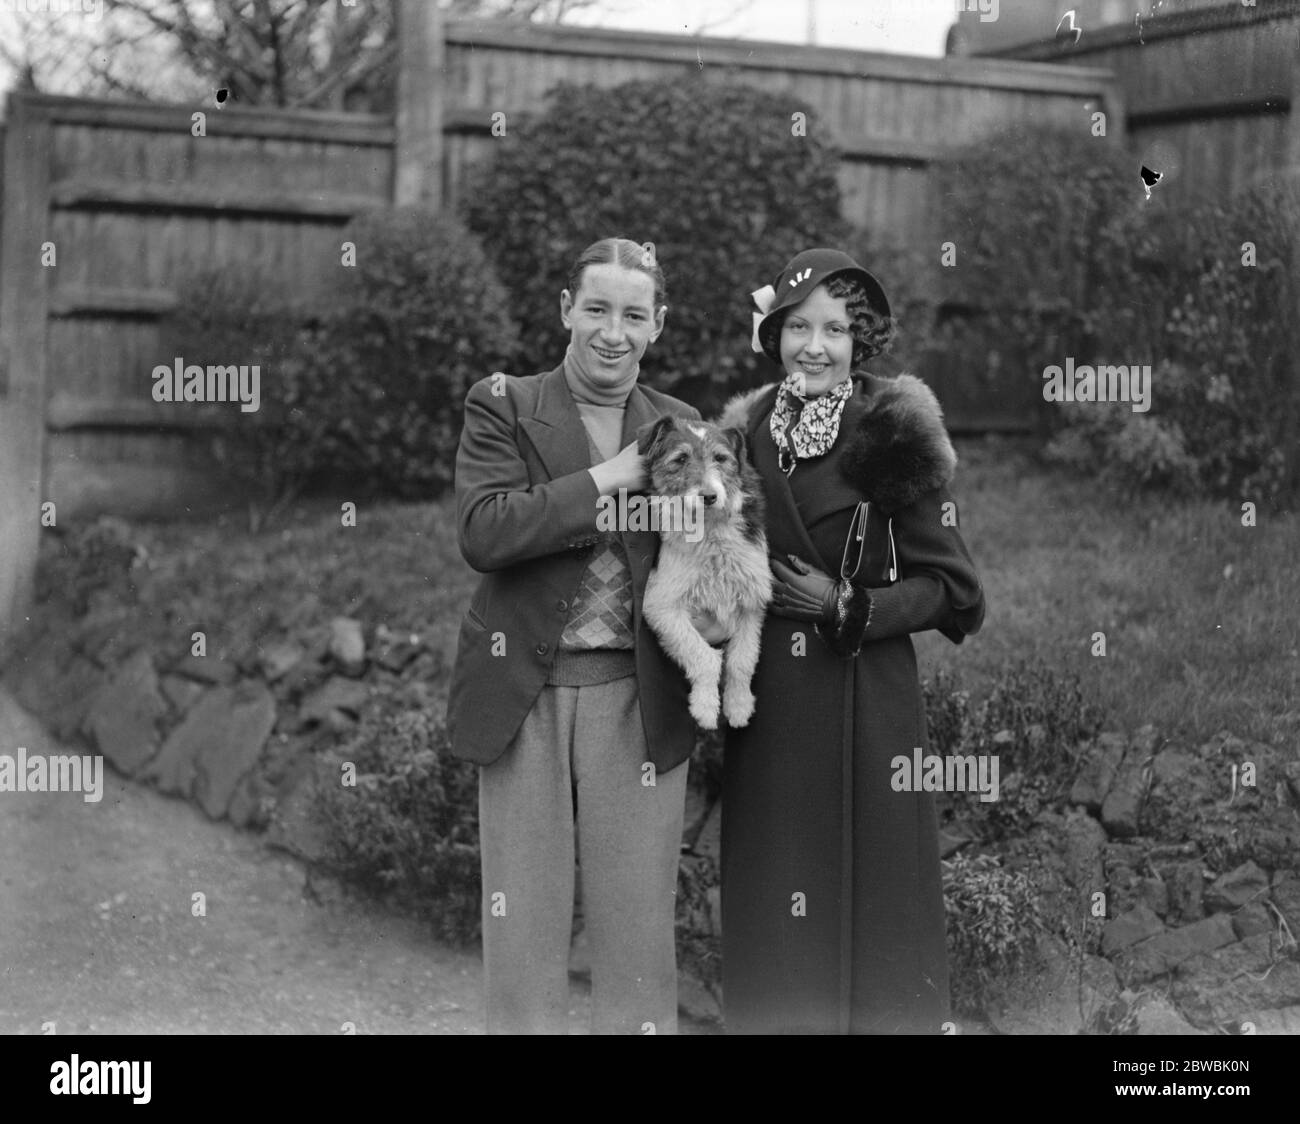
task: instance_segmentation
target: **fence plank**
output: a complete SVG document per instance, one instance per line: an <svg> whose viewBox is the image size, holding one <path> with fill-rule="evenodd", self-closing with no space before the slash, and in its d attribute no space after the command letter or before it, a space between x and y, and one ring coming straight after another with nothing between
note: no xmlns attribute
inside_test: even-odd
<svg viewBox="0 0 1300 1124"><path fill-rule="evenodd" d="M14 631L25 616L32 597L39 544L45 438L46 271L41 264L41 244L46 239L51 125L46 112L12 98L6 132L3 226L4 269L0 279L0 661L11 654Z"/></svg>

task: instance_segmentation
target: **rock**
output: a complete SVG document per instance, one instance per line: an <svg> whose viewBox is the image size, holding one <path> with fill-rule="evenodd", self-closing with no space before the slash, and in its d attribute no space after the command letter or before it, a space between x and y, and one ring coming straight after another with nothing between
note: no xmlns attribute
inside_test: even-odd
<svg viewBox="0 0 1300 1124"><path fill-rule="evenodd" d="M1274 873L1271 895L1273 904L1281 911L1297 941L1300 941L1300 876L1290 871L1278 871Z"/></svg>
<svg viewBox="0 0 1300 1124"><path fill-rule="evenodd" d="M305 654L301 646L290 641L285 641L272 644L260 651L258 657L258 668L267 682L273 683L282 678L301 662Z"/></svg>
<svg viewBox="0 0 1300 1124"><path fill-rule="evenodd" d="M1111 842L1105 845L1103 855L1107 901L1107 912L1112 918L1121 916L1141 904L1139 892L1143 879L1137 869L1145 863L1144 849L1137 845Z"/></svg>
<svg viewBox="0 0 1300 1124"><path fill-rule="evenodd" d="M161 679L162 692L175 710L183 715L203 693L205 688L193 680L176 675L168 674Z"/></svg>
<svg viewBox="0 0 1300 1124"><path fill-rule="evenodd" d="M1289 791L1291 801L1300 807L1300 761L1288 761L1282 765L1285 786Z"/></svg>
<svg viewBox="0 0 1300 1124"><path fill-rule="evenodd" d="M1197 766L1197 759L1190 753L1172 749L1167 749L1156 756L1152 763L1152 783L1155 788L1163 789L1177 786L1191 777Z"/></svg>
<svg viewBox="0 0 1300 1124"><path fill-rule="evenodd" d="M227 814L232 825L240 829L261 830L266 826L269 818L268 803L274 792L262 779L259 770L255 769L244 776L235 788L229 803Z"/></svg>
<svg viewBox="0 0 1300 1124"><path fill-rule="evenodd" d="M194 796L210 817L217 819L224 815L238 781L254 765L275 720L274 700L263 685L251 682L234 687L216 687L206 693L169 736L160 753L145 771L143 777L156 783L161 792L187 797Z"/></svg>
<svg viewBox="0 0 1300 1124"><path fill-rule="evenodd" d="M1222 913L1177 929L1168 929L1125 950L1115 956L1115 966L1128 986L1144 982L1170 971L1185 961L1233 942L1237 939L1229 918Z"/></svg>
<svg viewBox="0 0 1300 1124"><path fill-rule="evenodd" d="M60 742L71 742L83 727L89 709L106 680L104 672L92 662L80 655L72 655L65 668L57 665L57 657L51 653L51 658L47 660L38 655L33 661L25 665L17 680L11 683L14 696L31 712L41 717ZM6 682L15 667L12 662L6 670Z"/></svg>
<svg viewBox="0 0 1300 1124"><path fill-rule="evenodd" d="M218 685L230 685L239 678L239 671L234 663L217 656L207 656L199 657L188 654L172 668L173 673L204 683Z"/></svg>
<svg viewBox="0 0 1300 1124"><path fill-rule="evenodd" d="M138 649L122 666L115 675L103 683L88 706L82 726L97 749L125 776L134 776L158 751L159 739L156 722L168 712L167 704L161 693L151 657L146 649Z"/></svg>
<svg viewBox="0 0 1300 1124"><path fill-rule="evenodd" d="M1194 860L1187 860L1169 864L1160 868L1167 887L1169 902L1169 912L1165 919L1171 923L1184 923L1198 921L1204 916L1203 901L1204 882L1201 863Z"/></svg>
<svg viewBox="0 0 1300 1124"><path fill-rule="evenodd" d="M1147 781L1142 763L1134 759L1134 755L1130 754L1126 758L1123 766L1103 801L1100 815L1101 821L1110 836L1114 838L1131 838L1137 834L1147 787Z"/></svg>
<svg viewBox="0 0 1300 1124"><path fill-rule="evenodd" d="M1110 957L1122 950L1163 931L1164 925L1160 918L1151 909L1144 905L1140 905L1127 913L1107 923L1102 933L1102 951L1105 956Z"/></svg>
<svg viewBox="0 0 1300 1124"><path fill-rule="evenodd" d="M1232 924L1237 937L1242 940L1258 934L1271 932L1275 926L1273 916L1266 905L1260 902L1252 902L1242 907L1231 915Z"/></svg>
<svg viewBox="0 0 1300 1124"><path fill-rule="evenodd" d="M1204 903L1207 909L1212 912L1236 909L1250 902L1264 899L1268 896L1269 879L1267 873L1250 860L1216 879L1204 892Z"/></svg>
<svg viewBox="0 0 1300 1124"><path fill-rule="evenodd" d="M376 637L377 643L374 655L375 662L385 669L395 673L400 673L424 651L424 645L420 637L414 633L404 636L392 636Z"/></svg>
<svg viewBox="0 0 1300 1124"><path fill-rule="evenodd" d="M1060 939L1043 934L1038 941L1039 968L1020 972L1008 985L999 1001L990 1005L989 1020L998 1034L1075 1034L1083 1032L1118 996L1119 989L1114 970L1100 957L1084 954L1081 973L1077 956L1073 957Z"/></svg>
<svg viewBox="0 0 1300 1124"><path fill-rule="evenodd" d="M196 773L193 794L210 818L219 819L225 815L237 784L255 765L275 722L275 702L265 685L255 681L246 681L233 688L216 688L195 709L206 708L205 718L215 719L205 733L198 733L198 748L194 755Z"/></svg>
<svg viewBox="0 0 1300 1124"><path fill-rule="evenodd" d="M304 700L299 710L300 725L318 722L329 724L332 715L340 710L354 717L358 717L369 695L368 689L364 684L337 676L333 676Z"/></svg>
<svg viewBox="0 0 1300 1124"><path fill-rule="evenodd" d="M1253 1026L1256 1034L1284 1035L1300 1035L1300 1005L1271 1010L1249 1011L1241 1015L1241 1024L1249 1023Z"/></svg>
<svg viewBox="0 0 1300 1124"><path fill-rule="evenodd" d="M1140 997L1134 1007L1134 1016L1138 1035L1196 1035L1204 1033L1191 1025L1166 998L1160 995L1148 993Z"/></svg>
<svg viewBox="0 0 1300 1124"><path fill-rule="evenodd" d="M1103 856L1106 840L1104 829L1092 816L1076 810L1067 814L1063 831L1064 875L1068 883L1086 896L1106 886Z"/></svg>
<svg viewBox="0 0 1300 1124"><path fill-rule="evenodd" d="M722 806L723 801L719 799L712 807L693 849L698 856L710 858L716 862L720 862L720 845Z"/></svg>
<svg viewBox="0 0 1300 1124"><path fill-rule="evenodd" d="M1170 995L1193 1022L1207 1026L1241 1023L1247 1011L1300 1005L1300 963L1277 957L1270 934L1259 934L1188 960L1173 982ZM1224 915L1218 914L1202 924L1223 919Z"/></svg>
<svg viewBox="0 0 1300 1124"><path fill-rule="evenodd" d="M1169 911L1169 899L1168 888L1165 882L1160 877L1139 878L1136 889L1136 895L1139 902L1160 917L1166 917Z"/></svg>
<svg viewBox="0 0 1300 1124"><path fill-rule="evenodd" d="M1147 759L1154 756L1162 740L1153 724L1146 724L1134 731L1130 740L1131 747L1141 759Z"/></svg>
<svg viewBox="0 0 1300 1124"><path fill-rule="evenodd" d="M1070 803L1084 805L1088 811L1095 813L1099 812L1119 770L1126 751L1126 744L1122 736L1112 733L1102 733L1085 752L1085 764L1073 784L1069 796Z"/></svg>
<svg viewBox="0 0 1300 1124"><path fill-rule="evenodd" d="M721 1008L712 993L699 981L688 974L681 973L678 982L678 1008L680 1013L698 1021L717 1022L721 1017Z"/></svg>
<svg viewBox="0 0 1300 1124"><path fill-rule="evenodd" d="M361 623L354 618L344 617L335 617L330 623L331 632L328 652L344 675L354 678L358 677L364 672L366 664L364 636Z"/></svg>
<svg viewBox="0 0 1300 1124"><path fill-rule="evenodd" d="M302 757L293 762L276 792L274 810L271 814L265 839L268 844L286 851L310 862L321 862L328 853L329 837L315 814L318 784L338 783L339 772L337 762L323 758Z"/></svg>

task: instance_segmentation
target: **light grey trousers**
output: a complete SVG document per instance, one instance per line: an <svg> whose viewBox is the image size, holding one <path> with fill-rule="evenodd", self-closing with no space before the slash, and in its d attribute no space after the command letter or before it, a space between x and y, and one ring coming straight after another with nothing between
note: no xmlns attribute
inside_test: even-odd
<svg viewBox="0 0 1300 1124"><path fill-rule="evenodd" d="M545 686L515 740L500 759L480 769L480 833L483 881L483 946L487 1033L568 1033L568 964L574 902L575 819L584 911L592 956L592 1033L675 1033L676 1027L675 895L688 765L657 775L648 759L634 676L592 686Z"/></svg>

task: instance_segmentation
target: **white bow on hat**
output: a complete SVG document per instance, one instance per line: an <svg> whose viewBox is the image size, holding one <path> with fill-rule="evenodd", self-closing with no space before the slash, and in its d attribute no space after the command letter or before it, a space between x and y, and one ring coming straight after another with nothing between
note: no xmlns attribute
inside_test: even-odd
<svg viewBox="0 0 1300 1124"><path fill-rule="evenodd" d="M751 345L753 351L761 353L762 347L759 338L759 326L769 311L775 299L776 293L772 285L769 284L751 293L755 304L759 311L752 313L753 321L753 329Z"/></svg>

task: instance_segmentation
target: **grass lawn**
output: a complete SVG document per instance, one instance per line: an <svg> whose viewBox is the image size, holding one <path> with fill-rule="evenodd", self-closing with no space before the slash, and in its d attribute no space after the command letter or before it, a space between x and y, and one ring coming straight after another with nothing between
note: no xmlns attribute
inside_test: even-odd
<svg viewBox="0 0 1300 1124"><path fill-rule="evenodd" d="M1108 727L1131 728L1150 722L1170 738L1198 743L1224 728L1243 738L1293 745L1300 732L1300 519L1258 506L1255 528L1243 527L1240 504L1179 504L1148 498L1124 503L1061 471L1047 470L1003 441L959 444L960 465L954 487L962 530L985 582L989 610L982 633L956 647L934 632L916 639L923 675L939 667L955 675L979 697L1000 665L1020 657L1069 675L1104 708ZM1106 656L1093 656L1093 633L1104 632Z"/></svg>
<svg viewBox="0 0 1300 1124"><path fill-rule="evenodd" d="M1151 499L1123 503L1059 471L1045 469L1010 443L991 440L962 443L956 488L961 527L986 584L989 609L983 632L956 647L935 632L916 638L923 674L942 668L971 690L977 702L1004 664L1020 657L1070 676L1105 710L1108 728L1132 728L1150 721L1170 737L1195 743L1224 728L1241 737L1284 744L1300 735L1300 567L1300 520L1259 507L1256 528L1242 527L1240 509L1226 504L1177 505ZM306 504L259 537L248 536L237 517L214 524L154 525L147 532L155 568L142 606L149 611L141 627L167 635L180 656L192 627L208 629L209 650L239 656L293 628L322 623L338 613L358 616L365 624L419 632L451 658L459 619L476 578L458 555L451 500L428 504L360 504L356 528L341 526L338 497ZM1105 633L1106 656L1091 655L1096 632Z"/></svg>

